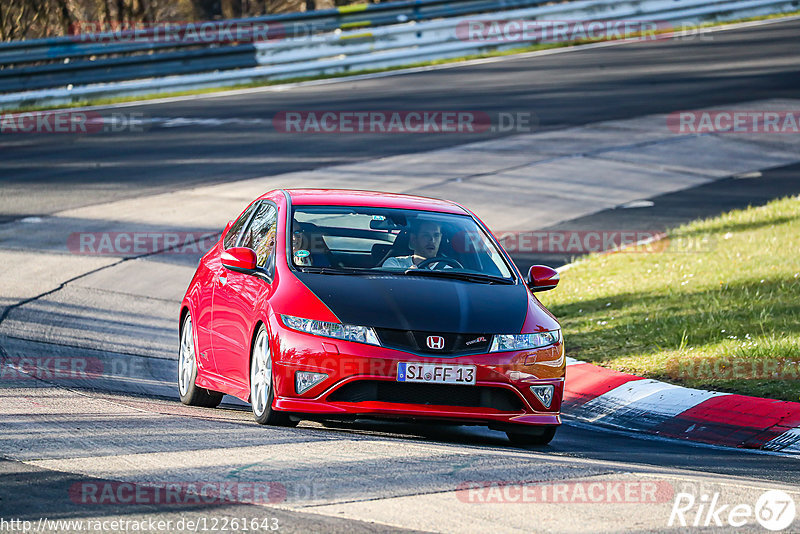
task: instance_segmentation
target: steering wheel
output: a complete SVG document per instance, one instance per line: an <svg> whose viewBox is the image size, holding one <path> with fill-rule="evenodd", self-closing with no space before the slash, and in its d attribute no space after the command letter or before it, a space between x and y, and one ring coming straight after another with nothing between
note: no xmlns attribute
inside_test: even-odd
<svg viewBox="0 0 800 534"><path fill-rule="evenodd" d="M441 256L436 256L438 257L429 258L417 264L417 269L422 269L426 268L430 270L433 270L431 266L435 263L445 264L455 268L464 269L463 265L458 261L452 258Z"/></svg>

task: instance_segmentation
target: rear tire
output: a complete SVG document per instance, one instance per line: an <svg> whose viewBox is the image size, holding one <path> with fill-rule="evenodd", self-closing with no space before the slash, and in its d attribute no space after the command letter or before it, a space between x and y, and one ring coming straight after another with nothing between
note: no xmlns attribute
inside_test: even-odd
<svg viewBox="0 0 800 534"><path fill-rule="evenodd" d="M197 363L191 315L187 313L182 323L179 353L178 388L181 402L186 405L213 408L219 405L224 395L218 392L199 387L195 383L197 375Z"/></svg>
<svg viewBox="0 0 800 534"><path fill-rule="evenodd" d="M546 427L533 427L529 429L522 429L518 431L505 431L512 444L519 446L541 446L549 444L555 436L557 426L548 426Z"/></svg>
<svg viewBox="0 0 800 534"><path fill-rule="evenodd" d="M276 411L272 407L274 399L274 382L272 370L272 361L269 340L265 327L261 325L256 337L251 354L250 377L250 400L256 422L263 425L287 426L292 427L297 426L299 420L291 420L288 413Z"/></svg>

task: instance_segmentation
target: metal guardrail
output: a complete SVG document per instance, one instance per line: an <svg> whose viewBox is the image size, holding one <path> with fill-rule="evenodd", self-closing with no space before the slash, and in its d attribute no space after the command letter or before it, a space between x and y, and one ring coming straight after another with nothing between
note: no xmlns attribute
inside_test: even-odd
<svg viewBox="0 0 800 534"><path fill-rule="evenodd" d="M256 27L260 25L268 27L272 37L279 38L309 37L309 35L355 28L374 27L405 22L419 21L538 5L550 0L406 0L386 3L354 5L333 9L217 21L207 21L191 24L171 25L169 30L180 34L188 29L201 27L209 30L237 25ZM149 51L161 48L178 48L197 45L192 42L177 42L153 46L149 39L155 36L164 26L153 26L124 31L87 34L31 40L0 42L0 67L21 63L56 60L104 54Z"/></svg>
<svg viewBox="0 0 800 534"><path fill-rule="evenodd" d="M282 39L227 46L163 46L159 43L92 43L76 49L78 58L99 47L107 53L103 59L42 63L0 69L0 92L14 92L0 96L0 108L27 105L58 104L90 98L115 95L131 95L248 83L253 81L340 73L397 66L426 61L521 47L536 42L535 38L504 42L473 41L458 33L464 24L474 20L583 21L624 20L671 22L680 30L680 25L800 10L800 0L582 0L553 4L540 0L508 0L499 3L491 0L459 0L445 4L444 0L417 0L370 6L356 13L360 18L346 18L350 13L340 10L284 15L281 20L335 20L335 31L319 31ZM65 43L63 38L38 41L0 44L0 65L21 53L38 58L49 53L60 59L74 43ZM467 11L463 15L416 22L421 17L430 17L441 12ZM415 20L397 24L397 16L413 13ZM343 32L341 27L347 23L359 28Z"/></svg>
<svg viewBox="0 0 800 534"><path fill-rule="evenodd" d="M53 63L27 67L22 67L0 70L0 92L9 92L72 85L92 84L206 71L237 69L258 66L255 56L256 47L252 44L235 46L175 51L153 54L127 55L106 58L99 61L82 61L63 63Z"/></svg>
<svg viewBox="0 0 800 534"><path fill-rule="evenodd" d="M187 39L159 42L157 32L164 30L164 26L124 31L89 34L34 40L0 43L0 93L14 92L89 84L222 70L238 69L257 66L252 43L243 44ZM420 21L442 17L480 13L501 9L538 5L548 0L415 0L376 4L367 4L327 10L171 26L172 35L185 35L188 30L213 32L229 27L267 29L263 33L269 40L308 39L318 35L355 27L363 29L411 21Z"/></svg>

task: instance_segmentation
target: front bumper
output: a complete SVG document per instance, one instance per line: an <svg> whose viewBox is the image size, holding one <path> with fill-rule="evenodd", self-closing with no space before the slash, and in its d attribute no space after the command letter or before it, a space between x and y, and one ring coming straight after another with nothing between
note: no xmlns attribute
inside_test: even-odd
<svg viewBox="0 0 800 534"><path fill-rule="evenodd" d="M559 425L565 371L565 360L562 342L540 349L449 357L414 354L389 348L320 337L287 329L281 324L275 324L278 333L274 347L273 370L276 394L274 408L278 410L330 418L364 416L403 419L435 419L467 424L483 424L506 423L534 425ZM396 393L407 384L396 382L398 362L435 363L476 366L476 386L448 385L444 388L480 388L472 391L451 390L455 395L443 395L440 388L432 395L420 395L419 401ZM328 378L302 394L296 394L294 374L298 371L310 371L328 374ZM553 384L555 397L549 407L543 406L530 390L530 385ZM361 394L357 400L341 393L360 381L363 390L390 391L375 397ZM462 400L479 398L513 399L517 402L477 402ZM414 383L411 387L425 394L427 384Z"/></svg>

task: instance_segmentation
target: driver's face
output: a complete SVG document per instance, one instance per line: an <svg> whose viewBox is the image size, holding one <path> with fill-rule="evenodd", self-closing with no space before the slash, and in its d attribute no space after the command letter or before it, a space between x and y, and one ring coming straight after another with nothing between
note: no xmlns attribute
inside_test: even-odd
<svg viewBox="0 0 800 534"><path fill-rule="evenodd" d="M421 256L427 259L437 256L442 237L440 226L438 224L430 222L425 222L420 225L417 233L410 235L409 244L415 255Z"/></svg>
<svg viewBox="0 0 800 534"><path fill-rule="evenodd" d="M292 242L293 250L296 251L302 248L304 239L303 233L299 225L295 224L293 225Z"/></svg>

